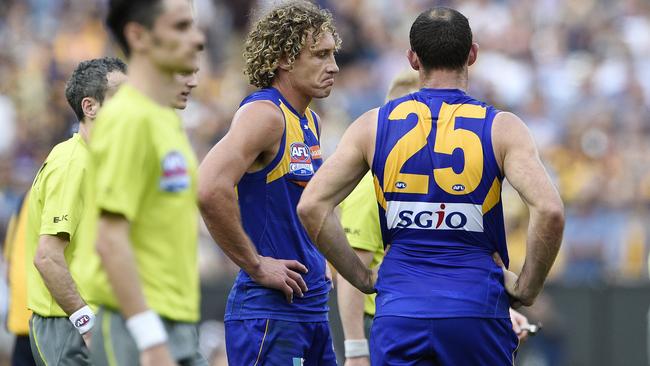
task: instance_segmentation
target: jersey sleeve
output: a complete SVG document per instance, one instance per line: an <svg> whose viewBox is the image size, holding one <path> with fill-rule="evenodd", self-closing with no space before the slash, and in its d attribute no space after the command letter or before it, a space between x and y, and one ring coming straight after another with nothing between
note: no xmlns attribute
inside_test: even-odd
<svg viewBox="0 0 650 366"><path fill-rule="evenodd" d="M39 235L56 235L60 233L67 233L70 237L74 236L78 227L83 214L83 181L85 166L74 161L69 162L52 168L42 179L44 179L43 186L44 190L41 217L41 224L39 230Z"/></svg>
<svg viewBox="0 0 650 366"><path fill-rule="evenodd" d="M351 247L376 253L379 250L383 250L383 243L379 225L378 212L371 176L366 176L360 182L353 192L340 204L341 222Z"/></svg>
<svg viewBox="0 0 650 366"><path fill-rule="evenodd" d="M143 194L146 188L147 164L151 143L147 131L147 122L143 120L129 120L121 115L116 118L100 115L101 121L98 117L91 141L91 149L93 158L95 175L95 201L99 212L104 211L122 215L129 221L133 220L141 204Z"/></svg>

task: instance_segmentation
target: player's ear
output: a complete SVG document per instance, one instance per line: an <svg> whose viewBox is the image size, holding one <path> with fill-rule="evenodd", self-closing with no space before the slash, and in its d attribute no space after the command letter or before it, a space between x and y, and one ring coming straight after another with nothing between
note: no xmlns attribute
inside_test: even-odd
<svg viewBox="0 0 650 366"><path fill-rule="evenodd" d="M283 70L286 71L291 71L292 69L292 65L291 65L286 57L287 56L282 56L278 62L278 68Z"/></svg>
<svg viewBox="0 0 650 366"><path fill-rule="evenodd" d="M91 120L94 120L98 112L100 107L100 103L95 99L91 97L86 97L82 99L81 104L82 109L85 117Z"/></svg>
<svg viewBox="0 0 650 366"><path fill-rule="evenodd" d="M413 50L409 49L407 51L407 58L409 62L409 63L414 70L419 71L420 69L420 63L419 59L417 55Z"/></svg>
<svg viewBox="0 0 650 366"><path fill-rule="evenodd" d="M142 25L134 22L130 22L125 25L123 32L132 53L144 50L148 48L150 43L150 36L149 31Z"/></svg>
<svg viewBox="0 0 650 366"><path fill-rule="evenodd" d="M469 52L468 59L468 66L470 66L475 63L476 59L477 61L479 47L478 43L472 43L472 45Z"/></svg>

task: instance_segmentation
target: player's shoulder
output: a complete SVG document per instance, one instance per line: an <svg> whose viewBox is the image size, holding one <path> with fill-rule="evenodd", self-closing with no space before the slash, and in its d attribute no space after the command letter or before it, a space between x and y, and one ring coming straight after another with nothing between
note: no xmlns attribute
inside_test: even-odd
<svg viewBox="0 0 650 366"><path fill-rule="evenodd" d="M105 102L98 114L98 120L110 118L117 121L126 120L150 119L146 117L160 118L159 115L169 113L169 108L161 106L145 95L130 85L124 84L119 89L112 98Z"/></svg>
<svg viewBox="0 0 650 366"><path fill-rule="evenodd" d="M74 136L56 145L51 151L46 160L46 161L50 168L73 165L77 165L81 166L85 165L88 159L88 151L84 143L79 135L75 134Z"/></svg>
<svg viewBox="0 0 650 366"><path fill-rule="evenodd" d="M511 112L505 111L498 111L495 116L492 127L492 134L499 136L507 136L516 135L524 133L528 133L528 129L524 122L515 114Z"/></svg>
<svg viewBox="0 0 650 366"><path fill-rule="evenodd" d="M499 111L494 118L492 126L491 137L494 151L496 156L503 158L512 147L516 148L535 149L535 145L530 131L524 122L515 114L511 112Z"/></svg>
<svg viewBox="0 0 650 366"><path fill-rule="evenodd" d="M93 130L91 142L97 139L107 138L112 139L114 133L136 135L150 130L155 132L156 128L149 128L149 124L160 124L161 119L176 118L175 112L171 109L162 107L129 85L123 85L110 100L106 101L98 113Z"/></svg>
<svg viewBox="0 0 650 366"><path fill-rule="evenodd" d="M264 101L269 102L279 107L279 106L283 99L281 95L277 89L271 87L259 89L253 92L248 95L242 100L240 104L240 108L248 104L256 102Z"/></svg>
<svg viewBox="0 0 650 366"><path fill-rule="evenodd" d="M262 133L270 133L277 132L282 133L284 129L284 116L280 108L273 100L265 99L258 99L256 100L251 100L244 104L242 104L236 112L233 118L231 129L243 129L252 134L257 132Z"/></svg>
<svg viewBox="0 0 650 366"><path fill-rule="evenodd" d="M365 112L361 115L353 122L351 126L355 126L358 129L370 128L374 130L376 127L380 111L381 108L377 107L379 108L374 108L369 110Z"/></svg>

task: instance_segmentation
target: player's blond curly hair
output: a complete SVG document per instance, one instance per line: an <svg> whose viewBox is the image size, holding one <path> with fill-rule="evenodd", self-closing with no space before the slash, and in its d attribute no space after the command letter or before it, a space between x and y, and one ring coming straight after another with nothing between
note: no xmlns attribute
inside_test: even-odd
<svg viewBox="0 0 650 366"><path fill-rule="evenodd" d="M291 66L306 43L307 37L310 31L314 45L323 34L331 33L335 41L336 49L340 49L341 41L336 31L331 13L307 1L289 1L275 8L255 23L246 40L243 56L246 64L244 73L248 78L251 85L262 88L270 86L275 76L278 65L281 59L285 56Z"/></svg>

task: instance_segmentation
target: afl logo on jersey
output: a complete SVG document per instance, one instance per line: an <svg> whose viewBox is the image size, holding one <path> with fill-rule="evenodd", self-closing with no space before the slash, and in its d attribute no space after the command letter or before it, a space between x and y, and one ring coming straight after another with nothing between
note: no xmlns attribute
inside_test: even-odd
<svg viewBox="0 0 650 366"><path fill-rule="evenodd" d="M461 184L456 184L452 186L452 190L456 191L457 192L461 192L465 190L465 186Z"/></svg>
<svg viewBox="0 0 650 366"><path fill-rule="evenodd" d="M290 156L289 173L294 174L300 176L310 176L314 174L314 170L312 165L312 161L310 149L306 144L299 142L290 144Z"/></svg>
<svg viewBox="0 0 650 366"><path fill-rule="evenodd" d="M395 183L395 187L398 189L405 189L407 186L408 185L404 182L403 182L400 181Z"/></svg>
<svg viewBox="0 0 650 366"><path fill-rule="evenodd" d="M170 151L163 159L161 165L162 170L160 180L159 186L161 190L169 192L180 192L190 187L190 179L186 161L183 155L177 151Z"/></svg>

